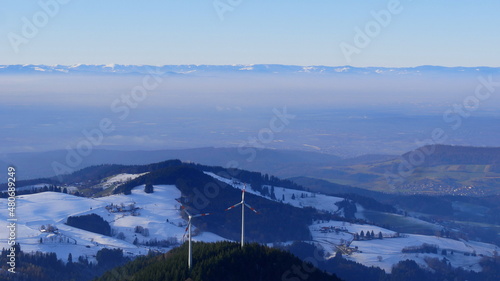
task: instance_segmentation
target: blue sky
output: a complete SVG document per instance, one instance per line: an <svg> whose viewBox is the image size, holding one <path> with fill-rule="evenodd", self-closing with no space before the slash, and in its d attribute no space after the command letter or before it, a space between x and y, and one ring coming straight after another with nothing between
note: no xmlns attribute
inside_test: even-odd
<svg viewBox="0 0 500 281"><path fill-rule="evenodd" d="M500 66L498 26L500 26L500 1L442 0L438 1L416 0L331 1L323 0L241 0L239 4L223 14L222 21L215 9L213 0L153 0L145 1L113 0L73 0L66 4L61 4L58 11L48 18L46 25L40 27L34 36L18 46L17 54L12 46L12 34L23 36L23 16L33 23L33 17L43 11L38 2L49 2L57 0L28 1L2 0L0 14L0 64L109 64L237 64L270 63L303 65L406 66L431 65L456 66ZM340 47L341 42L355 46L356 27L363 29L373 21L372 11L386 10L391 1L399 4L401 11L392 15L387 27L382 25L367 45L361 48L347 60ZM220 0L221 3L234 3L238 0Z"/></svg>

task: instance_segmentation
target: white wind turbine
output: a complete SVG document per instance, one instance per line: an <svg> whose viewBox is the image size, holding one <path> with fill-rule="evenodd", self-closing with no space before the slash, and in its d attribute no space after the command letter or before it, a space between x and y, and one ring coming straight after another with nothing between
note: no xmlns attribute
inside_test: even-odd
<svg viewBox="0 0 500 281"><path fill-rule="evenodd" d="M257 214L259 214L260 213L246 203L245 202L245 192L246 184L244 189L242 189L242 201L226 209L225 211L227 211L236 207L239 205L242 205L242 218L241 237L241 246L243 249L244 243L244 222L245 216L244 214L245 206Z"/></svg>
<svg viewBox="0 0 500 281"><path fill-rule="evenodd" d="M191 269L192 265L192 240L191 227L192 223L191 222L193 218L210 215L212 213L207 213L192 215L188 212L185 206L184 207L180 201L177 202L181 203L181 207L188 216L188 226L187 226L185 234L183 236L183 240L187 231L188 235L188 268Z"/></svg>

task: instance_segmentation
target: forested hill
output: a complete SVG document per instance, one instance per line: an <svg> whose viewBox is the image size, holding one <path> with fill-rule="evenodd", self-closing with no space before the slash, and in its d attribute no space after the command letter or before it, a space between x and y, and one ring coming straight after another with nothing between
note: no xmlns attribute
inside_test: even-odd
<svg viewBox="0 0 500 281"><path fill-rule="evenodd" d="M435 145L433 146L429 145L417 149L425 154L425 160L423 164L427 166L448 165L500 165L500 147L475 147L463 146L441 145ZM415 151L404 153L403 158L407 159L410 155L415 154Z"/></svg>
<svg viewBox="0 0 500 281"><path fill-rule="evenodd" d="M289 253L257 244L247 244L242 250L238 243L225 242L211 243L200 243L193 243L193 267L190 272L187 267L187 244L173 250L166 254L153 257L143 257L131 262L124 266L116 268L104 274L98 281L139 280L153 281L158 280L181 281L189 280L196 281L218 281L227 280L250 281L302 280L307 275L307 280L324 281L333 281L341 280L334 275L328 274L306 263Z"/></svg>
<svg viewBox="0 0 500 281"><path fill-rule="evenodd" d="M116 188L113 193L130 194L132 189L142 184L165 185L175 185L182 193L183 203L194 213L203 213L208 212L213 214L202 220L207 224L197 225L200 229L210 231L233 240L238 240L240 231L239 221L241 216L239 212L219 212L229 206L241 200L241 191L231 187L204 173L198 166L188 165L180 165L163 168L149 173L128 182ZM246 219L247 229L247 238L251 241L255 241L263 243L277 241L306 240L310 239L310 233L308 227L312 222L313 218L317 215L317 211L311 208L298 208L287 204L283 204L249 193L245 197L261 214L249 214ZM259 173L242 172L238 176L247 175L252 186L255 182L264 183L271 181L268 176L263 176Z"/></svg>

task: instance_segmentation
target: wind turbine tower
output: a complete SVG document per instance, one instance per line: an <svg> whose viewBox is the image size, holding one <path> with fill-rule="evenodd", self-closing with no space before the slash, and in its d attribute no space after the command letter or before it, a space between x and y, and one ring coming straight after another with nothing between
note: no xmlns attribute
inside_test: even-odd
<svg viewBox="0 0 500 281"><path fill-rule="evenodd" d="M226 209L225 211L227 211L236 207L239 205L243 206L242 207L242 216L241 235L241 248L243 248L244 244L244 239L245 227L244 229L245 223L244 224L245 216L245 206L257 214L259 214L259 212L257 211L252 207L246 203L245 202L245 189L246 188L242 189L242 201Z"/></svg>
<svg viewBox="0 0 500 281"><path fill-rule="evenodd" d="M186 231L188 234L188 268L191 269L192 267L192 231L191 233L192 220L193 218L205 216L210 215L210 213L207 213L192 215L187 211L186 207L182 205L183 204L179 201L177 202L181 203L181 207L188 216L188 225L186 229ZM186 234L186 232L183 237L183 240Z"/></svg>

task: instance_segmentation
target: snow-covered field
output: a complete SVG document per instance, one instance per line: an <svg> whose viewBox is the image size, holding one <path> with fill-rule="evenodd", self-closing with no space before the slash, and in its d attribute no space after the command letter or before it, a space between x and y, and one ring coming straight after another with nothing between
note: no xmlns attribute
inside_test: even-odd
<svg viewBox="0 0 500 281"><path fill-rule="evenodd" d="M353 252L349 255L344 255L344 257L363 264L367 266L373 266L382 268L387 272L391 272L392 266L399 262L408 259L414 260L422 266L426 266L425 257L441 259L446 258L453 267L461 267L468 270L481 271L480 263L481 255L493 257L495 251L500 251L500 248L495 245L472 241L461 241L433 236L405 234L397 238L388 238L396 233L378 226L353 224L346 222L330 221L328 222L317 222L310 226L314 242L319 243L327 253L327 258L333 257L338 249L337 246L341 244L346 245L346 243ZM402 253L402 249L406 247L424 245L422 244L437 245L438 249L438 254L424 253ZM369 240L353 241L354 233L360 233L362 230L365 234L368 231L373 231L375 235L375 239ZM384 239L377 239L379 231L383 234ZM446 250L446 255L442 255L442 250ZM471 255L474 251L476 256Z"/></svg>
<svg viewBox="0 0 500 281"><path fill-rule="evenodd" d="M130 181L143 175L147 174L148 173L136 174L131 174L123 173L121 174L115 175L107 178L103 180L103 182L97 185L96 188L101 188L105 189L111 187L115 187L119 185L120 184Z"/></svg>
<svg viewBox="0 0 500 281"><path fill-rule="evenodd" d="M16 201L17 233L17 240L21 245L23 251L55 252L59 258L66 260L70 252L74 259L82 255L87 256L91 262L97 251L103 248L122 248L125 255L136 255L147 254L149 247L140 244L154 239L176 241L182 243L186 222L181 216L179 209L179 204L175 199L180 197L181 193L175 186L165 185L163 186L155 186L154 195L144 193L144 186L140 186L134 189L131 195L115 195L93 199L74 196L62 193L48 192L19 196ZM65 225L66 219L70 216L82 215L96 213L110 223L115 235L111 237L90 232ZM194 235L193 240L211 242L225 239L212 233L200 233L199 237ZM0 229L7 229L7 208L5 212L0 212ZM49 224L59 228L58 234L40 231L42 225L48 226ZM136 226L140 226L149 230L149 236L133 232ZM0 248L7 248L7 233L2 231L4 237L0 237ZM122 212L108 208L112 204L123 207ZM133 216L130 210L131 204L138 208ZM0 199L0 206L7 206L7 199ZM150 247L162 251L166 251L170 248ZM119 232L123 233L122 239L117 239ZM138 245L134 245L133 241L137 238ZM195 218L201 220L204 218Z"/></svg>

